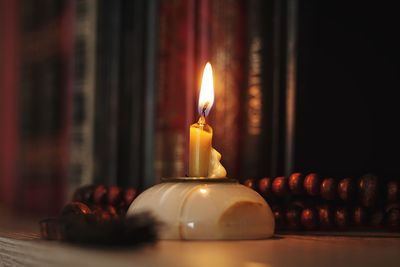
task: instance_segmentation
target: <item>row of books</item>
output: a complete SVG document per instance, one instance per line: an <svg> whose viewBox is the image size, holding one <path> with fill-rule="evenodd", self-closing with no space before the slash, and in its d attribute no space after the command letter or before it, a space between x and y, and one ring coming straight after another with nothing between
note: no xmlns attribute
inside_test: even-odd
<svg viewBox="0 0 400 267"><path fill-rule="evenodd" d="M26 209L50 213L59 210L68 195L83 184L100 183L108 185L132 186L143 189L157 182L161 177L184 176L186 172L189 127L197 118L197 101L202 70L207 60L213 64L216 101L207 122L214 128L213 146L222 153L222 160L231 178L273 175L284 168L280 164L283 129L282 94L280 48L282 44L280 5L279 1L244 0L150 0L114 0L63 0L50 4L44 0L34 2L25 0L13 1L0 0L1 34L7 37L0 39L2 58L0 65L0 145L0 197L3 202L15 203Z"/></svg>
<svg viewBox="0 0 400 267"><path fill-rule="evenodd" d="M277 1L206 0L194 1L160 1L159 14L158 82L156 104L155 177L170 176L181 176L187 173L186 169L188 142L188 126L198 120L198 115L196 111L202 71L207 61L212 63L214 74L215 103L206 121L213 127L213 145L222 155L222 163L226 168L229 176L233 178L248 177L261 177L265 175L274 175L284 171L283 154L285 128L284 85L282 69L284 68L281 47L285 45L284 29L282 23L285 19L281 2Z"/></svg>
<svg viewBox="0 0 400 267"><path fill-rule="evenodd" d="M27 210L42 212L55 212L63 203L66 191L68 169L69 165L68 160L71 99L71 89L73 82L73 36L74 6L72 1L30 1L26 0L14 1L1 0L0 5L0 44L1 48L0 73L0 178L0 197L3 202Z"/></svg>

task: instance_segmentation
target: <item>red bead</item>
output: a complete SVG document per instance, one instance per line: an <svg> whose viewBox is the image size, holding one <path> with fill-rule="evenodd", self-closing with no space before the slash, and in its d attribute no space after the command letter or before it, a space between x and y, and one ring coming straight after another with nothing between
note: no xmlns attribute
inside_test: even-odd
<svg viewBox="0 0 400 267"><path fill-rule="evenodd" d="M97 205L93 206L92 207L92 213L94 216L96 221L99 222L109 221L110 220L112 216L111 215L106 209L102 209L101 206Z"/></svg>
<svg viewBox="0 0 400 267"><path fill-rule="evenodd" d="M387 201L390 203L398 202L400 199L400 181L396 180L392 180L387 183Z"/></svg>
<svg viewBox="0 0 400 267"><path fill-rule="evenodd" d="M386 224L387 222L387 226L390 231L400 231L400 205L398 204L391 204L387 209L386 215L387 219Z"/></svg>
<svg viewBox="0 0 400 267"><path fill-rule="evenodd" d="M272 179L268 177L263 177L265 178L260 179L258 185L259 193L264 197L269 197L271 196L272 188Z"/></svg>
<svg viewBox="0 0 400 267"><path fill-rule="evenodd" d="M131 187L127 188L126 188L123 193L123 197L125 204L125 206L129 207L135 198L136 198L137 194L137 190L135 188Z"/></svg>
<svg viewBox="0 0 400 267"><path fill-rule="evenodd" d="M333 217L333 213L330 207L325 205L317 208L318 214L319 222L321 229L327 230L332 229L333 225L334 218Z"/></svg>
<svg viewBox="0 0 400 267"><path fill-rule="evenodd" d="M337 189L337 185L335 180L332 178L324 178L321 184L320 191L321 197L327 200L334 200L336 196Z"/></svg>
<svg viewBox="0 0 400 267"><path fill-rule="evenodd" d="M355 187L355 183L353 179L349 178L345 178L341 180L340 181L338 187L338 192L339 198L345 201L349 201L353 199L354 199L356 192Z"/></svg>
<svg viewBox="0 0 400 267"><path fill-rule="evenodd" d="M256 190L256 183L254 179L253 178L249 178L247 179L243 182L243 186L244 185L254 190Z"/></svg>
<svg viewBox="0 0 400 267"><path fill-rule="evenodd" d="M349 217L349 213L347 209L343 207L340 207L335 210L334 218L335 222L335 224L339 230L340 229L343 230L343 229L347 229L349 226L349 222L350 218Z"/></svg>
<svg viewBox="0 0 400 267"><path fill-rule="evenodd" d="M275 228L278 230L282 230L286 228L285 212L281 208L274 206L276 207L272 207L273 215L274 213L275 223Z"/></svg>
<svg viewBox="0 0 400 267"><path fill-rule="evenodd" d="M119 204L122 200L122 190L117 186L110 186L108 189L107 199L107 203L110 205L114 205L115 206Z"/></svg>
<svg viewBox="0 0 400 267"><path fill-rule="evenodd" d="M304 208L301 214L301 223L303 227L307 230L314 230L317 228L318 224L318 218L316 210L312 208Z"/></svg>
<svg viewBox="0 0 400 267"><path fill-rule="evenodd" d="M106 204L107 200L107 188L103 185L97 185L94 191L93 200L94 204Z"/></svg>
<svg viewBox="0 0 400 267"><path fill-rule="evenodd" d="M93 196L94 190L96 186L94 185L88 185L80 187L76 190L72 198L72 201L82 202L88 204L89 204L93 202Z"/></svg>
<svg viewBox="0 0 400 267"><path fill-rule="evenodd" d="M119 215L117 210L114 206L110 205L107 205L104 210L110 214L111 218L117 218Z"/></svg>
<svg viewBox="0 0 400 267"><path fill-rule="evenodd" d="M283 177L276 177L273 181L272 185L272 189L273 193L277 196L282 197L286 195L288 191L288 185L287 178Z"/></svg>
<svg viewBox="0 0 400 267"><path fill-rule="evenodd" d="M303 190L304 176L300 173L292 173L294 174L290 175L288 183L289 183L289 188L291 192L295 195L300 195L305 191Z"/></svg>
<svg viewBox="0 0 400 267"><path fill-rule="evenodd" d="M367 216L367 210L363 207L358 206L360 207L355 207L353 211L353 222L356 227L364 227L366 226Z"/></svg>
<svg viewBox="0 0 400 267"><path fill-rule="evenodd" d="M384 227L385 219L385 214L383 210L377 210L373 212L372 211L370 218L370 226L376 229L381 229Z"/></svg>
<svg viewBox="0 0 400 267"><path fill-rule="evenodd" d="M90 208L85 204L81 202L71 202L64 207L61 213L61 217L74 216L78 216L90 214L92 212Z"/></svg>
<svg viewBox="0 0 400 267"><path fill-rule="evenodd" d="M286 217L287 229L290 230L299 230L301 227L301 209L300 209L296 207L290 207L286 212Z"/></svg>
<svg viewBox="0 0 400 267"><path fill-rule="evenodd" d="M316 196L319 194L320 186L320 181L319 176L315 173L310 173L312 174L307 175L304 180L304 188L308 195L315 196Z"/></svg>
<svg viewBox="0 0 400 267"><path fill-rule="evenodd" d="M360 178L358 182L359 198L361 204L365 207L372 207L377 205L378 203L379 185L378 177L374 175L369 174L364 176Z"/></svg>

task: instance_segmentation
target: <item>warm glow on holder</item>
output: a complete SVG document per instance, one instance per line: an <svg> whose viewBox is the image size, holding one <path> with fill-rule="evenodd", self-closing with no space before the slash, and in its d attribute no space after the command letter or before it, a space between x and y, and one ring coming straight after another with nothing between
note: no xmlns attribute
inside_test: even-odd
<svg viewBox="0 0 400 267"><path fill-rule="evenodd" d="M214 91L213 78L212 67L210 63L208 62L205 67L203 73L203 74L199 99L198 111L200 115L207 116L208 116L210 110L213 105L214 101Z"/></svg>

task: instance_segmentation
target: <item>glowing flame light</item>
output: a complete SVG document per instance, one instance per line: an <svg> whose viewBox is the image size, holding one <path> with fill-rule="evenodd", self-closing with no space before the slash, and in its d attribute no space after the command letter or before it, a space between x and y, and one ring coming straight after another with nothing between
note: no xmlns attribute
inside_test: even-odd
<svg viewBox="0 0 400 267"><path fill-rule="evenodd" d="M198 110L199 114L204 114L202 115L208 116L209 113L213 105L214 101L214 92L213 77L211 64L208 62L204 68L202 80L200 93L199 98Z"/></svg>

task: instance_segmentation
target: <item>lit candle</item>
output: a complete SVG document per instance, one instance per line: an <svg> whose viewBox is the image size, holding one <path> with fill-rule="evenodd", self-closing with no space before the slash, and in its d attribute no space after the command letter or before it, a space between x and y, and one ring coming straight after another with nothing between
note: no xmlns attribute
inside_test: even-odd
<svg viewBox="0 0 400 267"><path fill-rule="evenodd" d="M211 64L207 63L204 69L199 98L198 110L200 115L198 122L191 125L190 128L190 136L189 159L189 176L194 177L207 177L209 168L212 144L212 129L206 122L206 118L214 102L214 91L212 69Z"/></svg>

